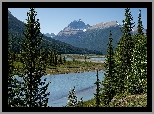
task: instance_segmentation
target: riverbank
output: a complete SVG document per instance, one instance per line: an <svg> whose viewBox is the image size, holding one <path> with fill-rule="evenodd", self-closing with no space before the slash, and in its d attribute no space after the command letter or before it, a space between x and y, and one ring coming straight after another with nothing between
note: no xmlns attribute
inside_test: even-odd
<svg viewBox="0 0 154 114"><path fill-rule="evenodd" d="M97 68L100 72L100 70L105 70L103 61L102 63L100 62L101 63L93 62L78 61L72 62L74 61L67 61L65 64L57 65L57 67L55 67L51 66L47 68L46 73L51 75L52 74L62 74L75 73L79 73L86 72L95 71Z"/></svg>
<svg viewBox="0 0 154 114"><path fill-rule="evenodd" d="M98 69L99 71L101 70L105 70L104 65L104 60L103 62L93 61L95 60L90 61L86 61L86 62L82 59L78 60L80 61L75 60L77 61L66 61L66 63L60 64L59 64L56 66L48 66L46 70L46 73L50 75L57 74L63 74L74 73L78 73L87 72L94 71ZM21 67L22 69L22 63L18 62L15 62L14 65L16 67L20 66L19 67L19 71Z"/></svg>

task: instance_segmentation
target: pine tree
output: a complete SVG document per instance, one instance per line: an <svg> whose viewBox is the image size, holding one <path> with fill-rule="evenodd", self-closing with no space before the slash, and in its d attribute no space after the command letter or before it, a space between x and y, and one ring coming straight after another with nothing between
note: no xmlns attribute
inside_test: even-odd
<svg viewBox="0 0 154 114"><path fill-rule="evenodd" d="M68 102L66 106L63 107L83 107L83 96L78 102L78 99L76 95L75 89L75 85L74 87L70 92L69 90L68 98Z"/></svg>
<svg viewBox="0 0 154 114"><path fill-rule="evenodd" d="M78 103L76 107L83 107L83 97L79 99L81 100L78 101Z"/></svg>
<svg viewBox="0 0 154 114"><path fill-rule="evenodd" d="M105 64L106 71L104 75L104 79L102 83L103 87L103 94L102 92L103 98L103 103L106 107L107 106L114 96L115 94L115 89L118 89L116 88L117 78L115 74L115 66L116 68L115 64L115 61L113 57L114 56L114 52L112 44L112 39L113 41L112 37L112 33L110 30L110 33L108 47L106 58L107 58Z"/></svg>
<svg viewBox="0 0 154 114"><path fill-rule="evenodd" d="M60 53L59 62L60 64L64 63L62 61L62 57Z"/></svg>
<svg viewBox="0 0 154 114"><path fill-rule="evenodd" d="M139 35L135 37L137 38L135 39L138 39L135 45L135 47L133 55L134 59L133 60L133 66L132 64L133 71L131 76L130 85L130 93L133 94L137 94L146 93L147 89L147 48L146 41L147 37L143 35Z"/></svg>
<svg viewBox="0 0 154 114"><path fill-rule="evenodd" d="M97 71L97 75L96 73L97 80L94 84L96 85L96 93L94 93L94 97L96 100L96 107L100 107L101 105L101 95L100 91L101 93L100 85L101 83L98 76L98 69Z"/></svg>
<svg viewBox="0 0 154 114"><path fill-rule="evenodd" d="M57 66L58 62L58 59L56 50L54 48L53 55L54 59L53 57L54 60L54 66Z"/></svg>
<svg viewBox="0 0 154 114"><path fill-rule="evenodd" d="M139 10L138 22L137 31L137 35L144 35L143 30L144 29L142 24L141 17L141 10Z"/></svg>
<svg viewBox="0 0 154 114"><path fill-rule="evenodd" d="M54 61L53 52L50 48L49 51L49 55L48 56L49 62L49 66L54 66Z"/></svg>
<svg viewBox="0 0 154 114"><path fill-rule="evenodd" d="M138 24L137 29L138 27L138 33L133 37L135 37L134 39L135 45L133 53L133 67L132 65L133 70L131 75L131 79L129 83L130 85L130 93L133 94L138 94L145 93L146 91L147 86L146 88L147 81L146 80L147 76L146 72L147 74L147 44L146 40L147 40L146 36L144 36L143 29L144 29L142 24L141 17L141 10L139 10Z"/></svg>
<svg viewBox="0 0 154 114"><path fill-rule="evenodd" d="M68 98L68 102L66 106L69 107L75 107L77 104L77 98L75 90L75 86L70 92L69 90Z"/></svg>
<svg viewBox="0 0 154 114"><path fill-rule="evenodd" d="M10 40L10 36L8 33L8 106L11 107L17 107L19 102L21 102L20 99L19 95L20 93L20 86L21 88L20 82L16 79L14 75L17 75L18 71L17 73L17 68L14 67L15 57L13 52L11 52L12 42Z"/></svg>
<svg viewBox="0 0 154 114"><path fill-rule="evenodd" d="M126 8L125 11L125 17L126 17L124 21L123 19L123 26L121 30L122 31L122 35L116 49L115 55L116 65L116 72L118 80L117 85L116 93L121 93L128 92L129 86L128 88L129 83L128 79L131 74L132 70L132 65L133 55L132 57L133 53L134 45L133 38L131 34L132 28L134 27L134 23L132 23L133 19L132 14L131 16L130 8Z"/></svg>
<svg viewBox="0 0 154 114"><path fill-rule="evenodd" d="M63 60L63 62L66 63L66 59L64 55Z"/></svg>
<svg viewBox="0 0 154 114"><path fill-rule="evenodd" d="M27 14L28 17L27 22L25 25L26 27L26 32L22 33L25 35L25 39L22 40L21 46L23 50L21 52L21 58L23 65L23 73L19 75L22 77L24 81L24 84L22 90L23 90L22 99L24 100L24 104L21 105L24 107L46 107L48 102L48 95L51 93L46 93L49 83L45 84L46 80L45 78L44 81L41 81L42 76L46 75L46 63L44 59L46 59L46 55L44 50L42 49L41 44L43 37L43 35L40 35L40 24L38 18L36 21L35 19L35 15L36 17L37 13L34 8L30 8L30 10Z"/></svg>

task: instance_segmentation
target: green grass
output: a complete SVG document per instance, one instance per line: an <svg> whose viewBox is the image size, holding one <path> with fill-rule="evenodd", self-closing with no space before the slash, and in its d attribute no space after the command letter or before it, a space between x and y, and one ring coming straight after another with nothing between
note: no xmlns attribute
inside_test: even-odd
<svg viewBox="0 0 154 114"><path fill-rule="evenodd" d="M93 71L97 69L102 70L104 69L104 63L97 63L87 62L73 61L75 62L71 61L68 61L64 64L57 65L57 67L49 66L47 70L47 74L58 74L73 73L78 73L88 71Z"/></svg>
<svg viewBox="0 0 154 114"><path fill-rule="evenodd" d="M23 64L20 62L14 62L14 67L17 67L22 68Z"/></svg>
<svg viewBox="0 0 154 114"><path fill-rule="evenodd" d="M94 58L104 57L104 55L100 55L90 54L86 54L83 56L82 56L79 54L62 54L62 57L67 56L69 58L70 58L74 59L72 58L77 59L85 59L85 57L89 58L96 57Z"/></svg>
<svg viewBox="0 0 154 114"><path fill-rule="evenodd" d="M48 66L46 70L46 73L49 74L60 74L73 73L77 73L84 72L88 71L87 72L91 71L95 71L96 69L103 70L104 70L104 63L97 63L89 62L73 61L65 61L67 62L63 64L59 64L56 66ZM17 68L18 66L20 70L21 69L23 65L21 62L14 62L14 66Z"/></svg>

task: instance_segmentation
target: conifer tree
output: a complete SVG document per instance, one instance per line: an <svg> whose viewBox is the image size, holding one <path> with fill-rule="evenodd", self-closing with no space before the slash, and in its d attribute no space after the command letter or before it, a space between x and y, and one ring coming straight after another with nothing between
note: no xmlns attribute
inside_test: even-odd
<svg viewBox="0 0 154 114"><path fill-rule="evenodd" d="M141 10L139 10L138 24L137 29L138 27L138 33L133 37L135 37L134 39L135 45L133 53L133 67L132 65L133 70L131 75L130 78L132 80L128 80L131 82L129 82L130 86L130 93L133 94L138 94L145 93L146 89L147 80L146 82L147 74L146 76L147 68L147 47L146 42L147 44L146 40L147 40L146 36L144 36L143 29L144 29L142 24L141 17Z"/></svg>
<svg viewBox="0 0 154 114"><path fill-rule="evenodd" d="M66 59L64 55L63 60L63 62L66 63Z"/></svg>
<svg viewBox="0 0 154 114"><path fill-rule="evenodd" d="M42 38L43 40L43 35L40 35L40 24L38 18L36 21L35 17L37 14L37 13L34 8L30 8L30 11L27 13L28 19L26 19L27 21L27 23L25 23L26 28L26 32L22 33L25 35L25 40L24 38L21 44L23 50L21 52L21 58L23 65L23 73L19 76L23 78L24 82L23 88L20 90L23 90L22 99L24 100L24 104L21 105L24 107L46 107L48 102L48 97L50 93L46 93L49 83L45 84L46 80L45 78L44 81L41 81L42 76L46 75L46 65L44 59L46 59L46 55L44 51L41 46Z"/></svg>
<svg viewBox="0 0 154 114"><path fill-rule="evenodd" d="M116 86L117 81L118 81L116 76L115 73L115 66L116 68L115 63L115 61L113 57L114 56L114 52L112 44L112 39L113 41L112 36L112 32L110 31L109 41L108 46L106 58L107 58L105 64L106 71L104 75L104 79L102 83L103 87L103 91L102 96L103 94L102 98L103 96L103 103L106 107L107 106L114 96L115 94L115 89L117 89Z"/></svg>
<svg viewBox="0 0 154 114"><path fill-rule="evenodd" d="M94 84L96 85L96 93L94 93L94 97L96 100L96 107L100 107L101 103L101 95L100 91L101 93L100 86L101 83L98 76L98 69L97 71L97 75L96 73L97 80Z"/></svg>
<svg viewBox="0 0 154 114"><path fill-rule="evenodd" d="M137 35L144 35L143 30L144 29L142 24L141 17L141 10L139 10L138 22L137 31Z"/></svg>
<svg viewBox="0 0 154 114"><path fill-rule="evenodd" d="M63 64L61 55L60 53L59 62L61 64L62 64L62 62Z"/></svg>
<svg viewBox="0 0 154 114"><path fill-rule="evenodd" d="M126 8L125 11L125 17L126 17L124 21L123 19L123 26L121 30L122 31L122 35L116 49L115 55L116 65L116 72L118 80L117 85L116 93L121 93L128 92L129 87L127 86L129 85L128 78L131 74L132 70L132 63L133 55L132 57L133 53L134 45L133 39L131 33L133 26L134 28L133 18L130 11L130 8Z"/></svg>
<svg viewBox="0 0 154 114"><path fill-rule="evenodd" d="M54 49L53 53L54 65L55 66L57 66L58 60L57 53L55 49Z"/></svg>
<svg viewBox="0 0 154 114"><path fill-rule="evenodd" d="M15 67L14 66L14 62L15 58L14 57L14 53L12 52L11 51L12 42L10 40L10 36L8 33L8 106L11 107L17 107L19 102L20 102L20 96L19 98L20 90L20 82L16 79L14 75L17 75L17 72Z"/></svg>
<svg viewBox="0 0 154 114"><path fill-rule="evenodd" d="M76 107L83 107L83 97L79 99L81 100L78 101L78 103Z"/></svg>
<svg viewBox="0 0 154 114"><path fill-rule="evenodd" d="M48 57L49 61L49 65L52 66L54 65L54 61L53 52L50 48L49 50L49 56Z"/></svg>
<svg viewBox="0 0 154 114"><path fill-rule="evenodd" d="M44 55L45 59L44 60L46 65L49 66L50 65L49 54L49 49L45 49L47 48L43 49L42 50L42 54Z"/></svg>
<svg viewBox="0 0 154 114"><path fill-rule="evenodd" d="M68 98L68 102L66 106L69 107L75 107L77 104L77 98L75 90L75 86L70 92L69 90Z"/></svg>
<svg viewBox="0 0 154 114"><path fill-rule="evenodd" d="M83 107L83 96L78 102L78 99L76 95L75 89L75 85L74 87L70 92L69 90L68 98L68 102L66 106L64 107Z"/></svg>

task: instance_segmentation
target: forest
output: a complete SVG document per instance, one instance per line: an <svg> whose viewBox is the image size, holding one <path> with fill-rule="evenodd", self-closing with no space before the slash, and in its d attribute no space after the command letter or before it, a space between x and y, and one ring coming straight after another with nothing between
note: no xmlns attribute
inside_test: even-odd
<svg viewBox="0 0 154 114"><path fill-rule="evenodd" d="M75 90L75 87L69 92L67 105L63 107L147 107L147 30L145 36L143 32L143 27L141 19L141 10L139 10L137 30L137 34L131 34L132 28L134 27L133 18L130 11L130 8L125 8L125 18L123 21L123 26L121 29L122 34L117 46L114 50L112 43L114 39L112 36L112 30L109 30L107 49L106 60L102 67L104 68L105 72L104 76L104 80L101 82L98 77L98 71L96 68L97 74L93 77L96 77L96 81L95 83L96 87L96 91L93 99L87 101L83 101L82 98L78 101ZM40 34L40 24L38 19L34 19L37 14L34 8L30 8L29 12L27 12L28 16L27 21L24 26L25 26L25 31L21 34L24 38L20 37L19 47L17 52L12 49L13 44L12 37L11 33L8 33L8 107L51 107L47 105L48 103L49 95L53 93L51 93L46 91L48 87L51 82L46 83L46 78L42 82L40 78L47 74L46 69L50 67L57 67L60 65L72 65L72 63L65 60L65 55L63 58L61 55L65 49L61 48L61 51L57 51L58 46L54 48L49 48L47 42L43 42L43 34ZM23 78L24 83L14 78L14 75L18 75L18 76ZM83 63L74 61L73 65L78 66L77 65ZM88 67L92 67L92 63L87 63ZM20 64L15 65L15 63L21 63ZM100 87L102 84L103 88ZM44 43L42 46L42 42ZM49 44L52 45L52 43Z"/></svg>

